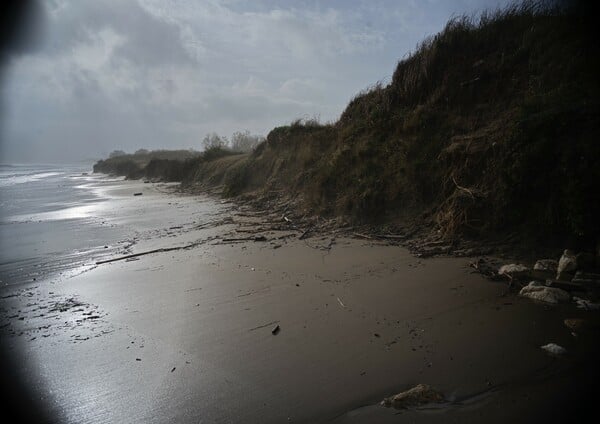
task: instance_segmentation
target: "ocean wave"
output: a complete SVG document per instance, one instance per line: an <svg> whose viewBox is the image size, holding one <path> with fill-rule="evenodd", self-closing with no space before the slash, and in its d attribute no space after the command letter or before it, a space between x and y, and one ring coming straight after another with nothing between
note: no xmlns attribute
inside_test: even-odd
<svg viewBox="0 0 600 424"><path fill-rule="evenodd" d="M4 187L32 182L47 178L64 174L63 172L37 172L39 173L21 174L13 174L4 176L0 175L0 187Z"/></svg>

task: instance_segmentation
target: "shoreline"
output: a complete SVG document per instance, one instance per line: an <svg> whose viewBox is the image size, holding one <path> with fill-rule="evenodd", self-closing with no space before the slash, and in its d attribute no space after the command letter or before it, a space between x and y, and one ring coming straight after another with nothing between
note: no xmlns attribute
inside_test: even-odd
<svg viewBox="0 0 600 424"><path fill-rule="evenodd" d="M154 216L153 236L131 247L132 253L199 242L194 248L155 253L104 264L84 274L52 284L42 282L2 290L2 351L25 359L14 368L21 381L33 382L31 397L45 396L48 413L62 421L196 422L200 416L208 421L291 422L370 422L469 420L509 418L517 422L530 422L534 414L559 413L563 410L548 400L562 394L563 388L587 389L568 376L580 376L597 346L586 337L574 338L562 321L566 318L598 316L594 312L577 310L572 304L549 307L505 292L505 286L472 273L467 258L435 257L421 260L406 249L372 240L357 240L333 233L306 234L304 229L277 228L272 221L245 209L243 205L220 212L205 226L159 231L185 223L165 222L163 216ZM378 406L379 400L419 383L431 384L453 402L435 411L397 411ZM552 342L565 346L570 354L563 358L550 357L539 346ZM179 197L165 193L137 199L150 203ZM514 401L522 395L530 397L530 404ZM270 334L273 325L281 326L278 335Z"/></svg>

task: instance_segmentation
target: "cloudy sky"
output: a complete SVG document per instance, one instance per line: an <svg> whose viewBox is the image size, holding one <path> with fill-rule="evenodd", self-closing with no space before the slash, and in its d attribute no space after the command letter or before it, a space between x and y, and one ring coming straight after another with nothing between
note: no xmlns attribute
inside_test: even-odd
<svg viewBox="0 0 600 424"><path fill-rule="evenodd" d="M317 116L324 121L337 119L347 102L359 91L378 81L388 82L398 60L413 50L420 40L439 31L451 16L505 5L507 0L295 0L283 1L201 0L41 0L34 21L36 38L24 48L15 48L5 54L0 65L0 162L71 162L105 156L114 149L134 150L140 148L201 148L201 140L208 131L228 135L239 129L265 135L272 127L288 123L296 118Z"/></svg>

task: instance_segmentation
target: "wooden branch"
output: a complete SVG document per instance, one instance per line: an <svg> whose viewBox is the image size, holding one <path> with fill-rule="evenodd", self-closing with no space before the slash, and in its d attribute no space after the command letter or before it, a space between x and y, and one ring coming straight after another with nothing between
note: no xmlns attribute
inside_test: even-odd
<svg viewBox="0 0 600 424"><path fill-rule="evenodd" d="M176 250L180 250L192 247L191 245L181 247L161 248L137 253L119 257L100 261L97 261L96 264L97 265L124 260L145 255L156 253L173 251Z"/></svg>
<svg viewBox="0 0 600 424"><path fill-rule="evenodd" d="M261 241L267 241L266 237L262 236L257 236L255 237L235 238L225 238L220 241L225 242L233 242L252 241L256 241L254 242Z"/></svg>
<svg viewBox="0 0 600 424"><path fill-rule="evenodd" d="M173 251L180 250L184 250L196 247L207 241L211 241L210 240L205 240L199 241L183 246L174 247L162 248L155 249L132 254L118 257L105 260L97 261L96 264L97 265L119 261L137 257L151 254L156 253L160 253Z"/></svg>
<svg viewBox="0 0 600 424"><path fill-rule="evenodd" d="M309 233L312 229L312 227L310 227L304 231L299 237L299 240L303 240Z"/></svg>

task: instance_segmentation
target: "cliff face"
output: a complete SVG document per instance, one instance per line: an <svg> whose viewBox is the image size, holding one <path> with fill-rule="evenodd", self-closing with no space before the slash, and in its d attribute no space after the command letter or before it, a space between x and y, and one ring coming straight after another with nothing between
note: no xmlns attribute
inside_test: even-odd
<svg viewBox="0 0 600 424"><path fill-rule="evenodd" d="M419 218L428 222L434 230L449 237L460 234L495 236L513 231L530 238L560 243L570 239L595 243L600 234L600 169L599 126L600 104L598 48L590 16L576 7L552 9L528 2L497 13L484 15L476 21L462 17L451 21L441 33L423 42L411 56L399 63L388 86L376 85L354 97L336 123L323 125L310 120L272 129L266 140L251 154L198 160L178 176L186 184L223 185L226 195L277 190L300 199L311 214L343 215L357 222L396 222Z"/></svg>
<svg viewBox="0 0 600 424"><path fill-rule="evenodd" d="M388 86L377 85L355 97L334 125L320 125L314 122L300 122L273 130L240 170L240 176L229 183L234 193L265 187L288 190L290 194L301 195L312 210L319 213L347 215L360 222L391 222L409 217L425 217L447 237L463 232L478 235L514 231L535 238L562 240L571 238L595 240L600 233L600 206L599 89L599 53L588 17L577 9L545 9L533 2L484 16L477 23L464 17L451 21L441 33L423 42L411 56L399 63Z"/></svg>

